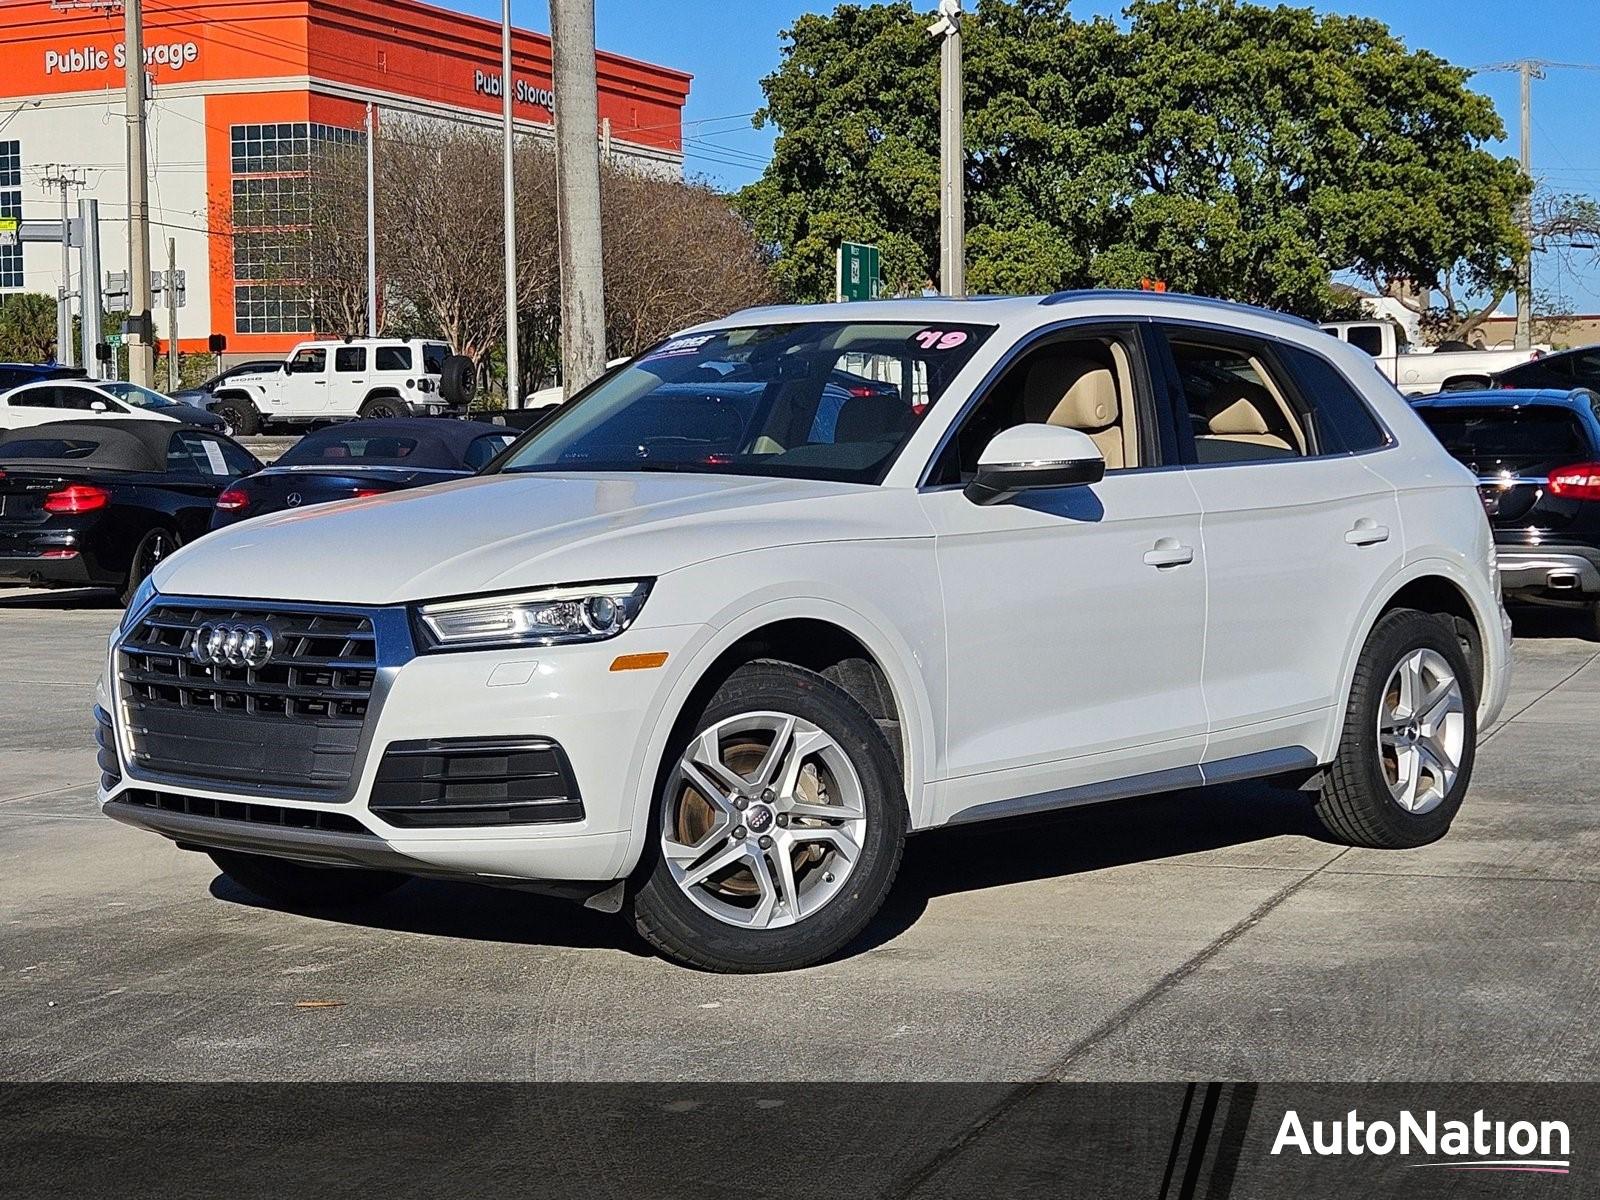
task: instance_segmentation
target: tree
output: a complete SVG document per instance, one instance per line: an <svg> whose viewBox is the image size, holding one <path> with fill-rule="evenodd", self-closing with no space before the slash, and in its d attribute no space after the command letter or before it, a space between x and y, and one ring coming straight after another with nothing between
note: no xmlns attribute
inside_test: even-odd
<svg viewBox="0 0 1600 1200"><path fill-rule="evenodd" d="M0 297L0 360L23 362L45 362L55 359L57 334L57 301L51 297L34 293L16 293Z"/></svg>
<svg viewBox="0 0 1600 1200"><path fill-rule="evenodd" d="M1408 280L1426 294L1443 285L1491 295L1506 284L1522 243L1513 216L1526 187L1514 164L1482 149L1504 131L1490 101L1466 88L1468 73L1426 52L1411 52L1378 21L1223 0L1134 0L1125 31L1105 20L1074 21L1064 0L982 0L966 25L968 279L973 290L1044 291L1076 286L1130 286L1154 276L1176 289L1225 296L1325 318L1348 307L1330 284L1334 272L1354 272L1381 287ZM843 238L879 242L891 290L914 290L929 278L937 243L937 70L926 15L901 2L867 7L843 4L830 16L803 16L787 32L783 64L763 82L767 102L756 121L778 126L773 162L737 203L775 253L774 282L791 299L818 299L831 293L833 247Z"/></svg>

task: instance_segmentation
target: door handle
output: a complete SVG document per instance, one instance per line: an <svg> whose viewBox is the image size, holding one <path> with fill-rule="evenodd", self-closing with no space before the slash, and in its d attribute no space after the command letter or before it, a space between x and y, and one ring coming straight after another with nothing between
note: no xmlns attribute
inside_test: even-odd
<svg viewBox="0 0 1600 1200"><path fill-rule="evenodd" d="M1144 554L1143 560L1146 565L1162 568L1188 564L1194 560L1194 548L1180 544L1176 538L1164 537L1157 540L1153 548Z"/></svg>
<svg viewBox="0 0 1600 1200"><path fill-rule="evenodd" d="M1346 543L1355 546L1360 546L1376 544L1386 541L1389 537L1389 527L1378 524L1370 518L1362 518L1344 535Z"/></svg>

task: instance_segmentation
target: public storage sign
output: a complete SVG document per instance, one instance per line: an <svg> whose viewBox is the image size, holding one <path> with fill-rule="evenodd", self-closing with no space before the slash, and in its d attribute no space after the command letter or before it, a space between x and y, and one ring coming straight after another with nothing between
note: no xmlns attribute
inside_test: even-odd
<svg viewBox="0 0 1600 1200"><path fill-rule="evenodd" d="M48 49L43 54L43 68L45 75L70 75L106 71L121 71L125 69L127 56L125 43L119 42L109 47L100 47L90 44L63 49ZM198 60L200 48L195 41L167 42L145 47L143 55L146 68L165 67L173 71L181 71Z"/></svg>

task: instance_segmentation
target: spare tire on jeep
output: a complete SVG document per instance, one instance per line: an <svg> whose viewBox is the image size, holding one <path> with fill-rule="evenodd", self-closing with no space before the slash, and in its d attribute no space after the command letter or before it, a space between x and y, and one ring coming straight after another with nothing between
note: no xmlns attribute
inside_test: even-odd
<svg viewBox="0 0 1600 1200"><path fill-rule="evenodd" d="M452 355L444 360L441 367L440 394L450 405L466 405L472 400L476 392L477 374L476 365L470 358L460 355Z"/></svg>

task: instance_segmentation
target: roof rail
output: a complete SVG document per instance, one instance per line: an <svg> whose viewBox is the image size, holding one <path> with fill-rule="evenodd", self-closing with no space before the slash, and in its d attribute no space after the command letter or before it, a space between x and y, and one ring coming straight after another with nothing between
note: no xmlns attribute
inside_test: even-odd
<svg viewBox="0 0 1600 1200"><path fill-rule="evenodd" d="M1057 305L1079 301L1102 299L1133 299L1170 301L1193 306L1233 312L1244 311L1269 316L1312 328L1318 328L1316 323L1296 315L1245 303L1183 293L1149 291L1138 289L1077 289L1060 291L1044 297L1038 302L1042 305Z"/></svg>

